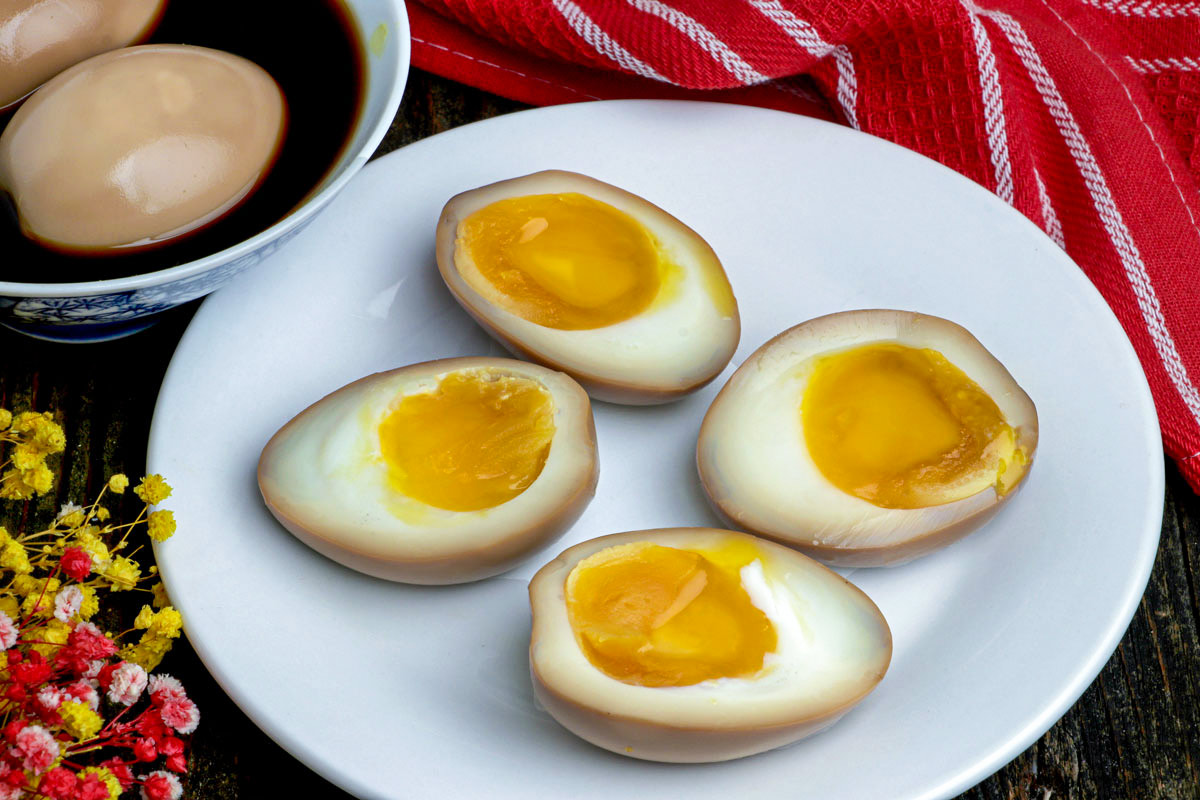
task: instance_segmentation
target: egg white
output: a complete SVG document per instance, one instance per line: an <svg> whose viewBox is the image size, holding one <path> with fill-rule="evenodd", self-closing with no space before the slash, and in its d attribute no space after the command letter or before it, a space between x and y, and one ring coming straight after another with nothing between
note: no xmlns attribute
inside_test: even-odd
<svg viewBox="0 0 1200 800"><path fill-rule="evenodd" d="M846 709L870 691L886 672L891 652L891 638L885 620L868 597L839 576L797 552L759 539L755 543L762 556L741 569L742 583L753 603L769 617L777 633L777 648L765 657L763 670L751 678L722 678L681 687L648 687L629 684L610 677L592 664L579 646L566 611L565 582L575 564L603 548L634 541L651 541L659 545L700 552L715 548L732 536L748 536L714 529L662 529L605 536L572 548L539 572L530 588L534 609L534 634L530 657L534 673L547 688L577 704L611 716L648 721L673 727L724 730L785 725Z"/></svg>
<svg viewBox="0 0 1200 800"><path fill-rule="evenodd" d="M594 429L586 393L567 376L526 362L491 358L464 358L436 361L369 376L343 388L312 405L284 427L264 449L259 471L260 485L272 511L284 521L300 525L306 533L343 551L387 562L393 560L414 561L477 557L482 550L535 527L582 493L590 500L596 476ZM389 482L387 465L380 448L378 425L403 397L433 391L445 375L465 369L480 369L532 379L548 389L553 401L555 430L546 461L538 477L519 495L495 507L473 511L454 511L434 507L396 491Z"/></svg>
<svg viewBox="0 0 1200 800"><path fill-rule="evenodd" d="M707 413L696 449L702 481L715 507L739 526L775 538L851 550L888 547L962 522L998 503L999 497L993 484L969 496L943 505L912 509L883 508L848 493L831 483L813 461L804 438L801 401L817 360L830 353L871 343L886 342L936 350L973 380L992 398L1031 456L1037 440L1036 410L1003 366L961 327L940 318L897 311L869 311L832 314L790 329L758 349L731 378Z"/></svg>
<svg viewBox="0 0 1200 800"><path fill-rule="evenodd" d="M438 235L438 258L443 278L456 297L490 326L542 362L597 381L674 391L690 390L715 376L731 358L741 333L735 300L732 315L720 310L709 287L714 280L727 283L720 262L705 241L675 218L636 195L574 173L550 171L498 183L456 196L447 206ZM584 330L561 330L532 323L498 305L499 294L479 272L465 247L458 246L458 228L462 221L479 209L508 197L578 192L614 206L639 221L655 237L666 260L683 270L667 291L636 316L604 327Z"/></svg>

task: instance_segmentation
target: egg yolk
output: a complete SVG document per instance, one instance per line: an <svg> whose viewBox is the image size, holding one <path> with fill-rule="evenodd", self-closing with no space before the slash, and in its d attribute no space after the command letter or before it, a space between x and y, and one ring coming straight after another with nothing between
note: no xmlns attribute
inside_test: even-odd
<svg viewBox="0 0 1200 800"><path fill-rule="evenodd" d="M629 684L656 687L686 686L717 678L752 676L763 668L764 654L774 651L778 640L772 622L752 601L742 585L739 570L759 556L753 546L736 546L704 554L642 542L609 547L579 562L566 581L567 612L576 638L589 661L609 676Z"/></svg>
<svg viewBox="0 0 1200 800"><path fill-rule="evenodd" d="M592 329L608 326L635 316L654 302L670 265L663 263L655 237L635 218L612 206L576 192L516 197L498 201L471 214L459 226L457 247L466 249L479 272L500 293L499 306L529 321L550 328L569 330Z"/></svg>
<svg viewBox="0 0 1200 800"><path fill-rule="evenodd" d="M953 502L992 486L1002 495L1017 483L1027 464L1027 453L1016 445L1016 435L991 397L981 387L937 351L878 342L823 357L816 363L801 402L803 430L809 454L823 475L840 489L881 507L907 509Z"/></svg>
<svg viewBox="0 0 1200 800"><path fill-rule="evenodd" d="M539 382L526 378L485 371L461 371L445 375L433 391L405 396L395 403L379 426L380 443L392 487L402 494L438 508L456 511L474 511L494 507L519 495L540 475L547 459L555 431L553 397Z"/></svg>

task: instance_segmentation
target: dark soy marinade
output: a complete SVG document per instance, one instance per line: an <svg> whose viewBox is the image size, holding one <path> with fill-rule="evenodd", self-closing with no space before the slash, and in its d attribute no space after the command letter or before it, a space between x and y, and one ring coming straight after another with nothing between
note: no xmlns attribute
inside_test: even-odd
<svg viewBox="0 0 1200 800"><path fill-rule="evenodd" d="M21 234L10 198L0 191L0 280L45 283L88 281L135 275L168 268L218 252L265 230L302 202L328 172L347 143L365 99L365 54L348 12L340 0L171 0L161 22L145 43L175 43L203 46L232 52L257 63L279 82L288 104L289 119L285 141L275 166L255 193L242 206L210 226L170 244L133 254L86 256L64 254L29 241ZM0 130L7 124L13 112L0 115Z"/></svg>

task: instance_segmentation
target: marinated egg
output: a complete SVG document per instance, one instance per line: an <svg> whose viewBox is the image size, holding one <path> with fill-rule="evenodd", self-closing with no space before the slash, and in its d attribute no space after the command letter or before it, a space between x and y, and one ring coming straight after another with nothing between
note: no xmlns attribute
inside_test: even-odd
<svg viewBox="0 0 1200 800"><path fill-rule="evenodd" d="M425 584L469 582L502 572L568 530L594 495L598 474L594 427L588 395L570 377L527 362L484 357L430 361L372 375L341 388L304 410L276 433L263 450L258 467L258 485L268 508L284 527L315 550L353 569L389 580Z"/></svg>
<svg viewBox="0 0 1200 800"><path fill-rule="evenodd" d="M677 528L628 532L600 537L570 548L538 571L529 587L533 619L530 658L535 697L555 719L578 736L615 753L654 761L701 762L738 758L785 745L829 727L873 690L887 671L892 651L891 631L875 604L848 581L794 550L741 533L707 528Z"/></svg>
<svg viewBox="0 0 1200 800"><path fill-rule="evenodd" d="M23 234L43 244L68 251L107 252L156 245L201 228L232 210L250 195L271 168L285 135L286 107L282 93L270 75L250 61L222 51L179 45L146 45L109 52L84 61L52 78L19 109L0 137L0 187L12 196Z"/></svg>
<svg viewBox="0 0 1200 800"><path fill-rule="evenodd" d="M94 55L129 45L144 38L156 24L166 4L165 0L8 0L0 8L0 110L17 102L60 71Z"/></svg>
<svg viewBox="0 0 1200 800"><path fill-rule="evenodd" d="M990 519L1024 482L1037 449L1038 423L1035 405L1003 366L966 329L944 319L905 311L865 310L832 314L797 325L764 344L736 371L714 401L705 418L696 449L700 478L716 511L733 526L791 545L827 563L853 567L903 563L961 538Z"/></svg>
<svg viewBox="0 0 1200 800"><path fill-rule="evenodd" d="M455 196L446 204L437 227L437 260L442 278L459 303L493 335L514 353L574 376L596 399L632 404L664 403L705 385L725 367L736 348L741 330L736 301L718 257L700 236L660 208L629 192L573 172L546 171L496 183Z"/></svg>

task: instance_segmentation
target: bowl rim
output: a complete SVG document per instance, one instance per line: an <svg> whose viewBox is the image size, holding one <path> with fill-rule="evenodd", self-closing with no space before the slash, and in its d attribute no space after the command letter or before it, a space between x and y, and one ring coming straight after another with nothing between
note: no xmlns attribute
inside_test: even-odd
<svg viewBox="0 0 1200 800"><path fill-rule="evenodd" d="M210 255L175 266L131 276L92 281L61 283L43 283L0 281L0 295L23 298L60 298L105 295L133 291L161 285L192 277L247 255L301 227L329 203L369 160L388 131L398 110L411 66L411 33L405 0L384 0L395 10L396 24L392 35L396 37L396 69L385 89L387 95L381 112L360 148L352 155L340 172L325 186L280 220L252 237ZM347 9L361 26L359 12L347 3ZM364 39L365 56L369 62L371 55L368 43ZM358 133L363 123L361 119L354 132ZM368 75L375 75L369 68Z"/></svg>

